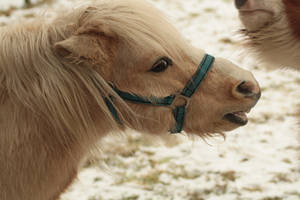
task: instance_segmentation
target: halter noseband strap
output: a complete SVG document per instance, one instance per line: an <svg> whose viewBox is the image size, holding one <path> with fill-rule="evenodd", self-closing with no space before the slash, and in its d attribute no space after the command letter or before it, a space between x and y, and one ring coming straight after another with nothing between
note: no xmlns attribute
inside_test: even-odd
<svg viewBox="0 0 300 200"><path fill-rule="evenodd" d="M195 92L199 87L201 83L210 69L215 59L213 56L206 54L205 55L197 70L188 83L182 91L182 92L178 94L174 94L163 98L157 98L153 97L147 98L121 91L113 87L115 91L123 100L141 104L145 104L155 106L168 106L173 110L173 114L176 122L176 126L169 131L172 133L180 133L183 129L186 111L187 106L188 107L190 99ZM123 124L119 116L117 111L111 102L108 98L104 98L106 104L108 108L117 122Z"/></svg>

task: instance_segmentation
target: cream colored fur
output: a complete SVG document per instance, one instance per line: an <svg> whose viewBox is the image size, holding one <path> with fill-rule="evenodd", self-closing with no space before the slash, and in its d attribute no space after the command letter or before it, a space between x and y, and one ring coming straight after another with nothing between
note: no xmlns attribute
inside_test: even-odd
<svg viewBox="0 0 300 200"><path fill-rule="evenodd" d="M19 23L0 28L0 200L56 200L59 196L72 182L84 157L92 150L100 139L110 132L121 131L128 127L144 133L160 135L168 134L168 130L174 126L175 122L170 108L134 104L122 101L114 92L108 84L112 84L120 89L147 97L153 96L162 97L181 91L196 69L205 52L189 45L155 8L143 1L131 0L125 1L117 0L95 1L94 3L64 12L51 22L41 17L30 23ZM235 89L243 81L249 81L258 93L258 85L250 73L223 59L217 58L213 67L197 92L192 99L188 108L184 130L202 137L210 136L215 133L231 130L240 126L222 119L225 113L248 110L255 105L257 99L246 98ZM162 56L167 56L173 60L173 66L161 73L149 72L153 64ZM114 103L124 124L120 125L116 122L107 108L101 96L114 96ZM101 83L100 92L94 82L96 78Z"/></svg>
<svg viewBox="0 0 300 200"><path fill-rule="evenodd" d="M296 38L289 24L285 10L285 7L282 0L248 0L254 3L250 4L255 7L249 9L263 9L273 14L271 15L273 16L267 17L263 14L258 12L251 15L246 15L240 14L240 18L245 27L241 32L245 37L246 35L244 43L248 49L250 47L251 52L255 54L256 58L261 62L268 63L268 66L272 68L279 67L290 67L300 69L300 42L298 38ZM257 1L257 5L255 4Z"/></svg>

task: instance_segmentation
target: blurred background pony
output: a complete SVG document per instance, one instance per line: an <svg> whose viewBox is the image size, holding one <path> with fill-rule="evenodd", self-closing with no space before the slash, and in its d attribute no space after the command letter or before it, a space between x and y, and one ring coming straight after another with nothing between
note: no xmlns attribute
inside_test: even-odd
<svg viewBox="0 0 300 200"><path fill-rule="evenodd" d="M239 11L239 16L241 21L246 28L241 31L246 37L246 43L253 51L261 61L264 61L274 66L285 66L300 69L300 1L296 0L235 0L235 4Z"/></svg>

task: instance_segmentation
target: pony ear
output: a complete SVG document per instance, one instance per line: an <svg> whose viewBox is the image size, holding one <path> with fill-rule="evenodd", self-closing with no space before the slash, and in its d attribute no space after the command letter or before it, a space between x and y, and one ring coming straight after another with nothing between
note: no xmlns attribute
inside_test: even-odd
<svg viewBox="0 0 300 200"><path fill-rule="evenodd" d="M75 60L90 60L95 62L99 62L101 60L106 60L108 57L111 50L116 44L116 38L107 27L98 25L94 25L90 23L81 27L72 35L68 38L62 41L55 43L54 48L57 54L68 59Z"/></svg>
<svg viewBox="0 0 300 200"><path fill-rule="evenodd" d="M55 44L55 50L60 56L72 59L72 58L91 59L99 59L99 58L104 56L103 47L100 46L98 42L95 38L84 35L76 35Z"/></svg>

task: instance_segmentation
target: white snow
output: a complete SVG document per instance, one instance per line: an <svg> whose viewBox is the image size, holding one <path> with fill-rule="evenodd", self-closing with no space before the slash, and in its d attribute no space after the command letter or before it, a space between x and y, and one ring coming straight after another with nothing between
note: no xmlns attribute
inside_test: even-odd
<svg viewBox="0 0 300 200"><path fill-rule="evenodd" d="M149 143L149 138L145 138L137 133L132 133L127 137L108 137L101 144L103 151L102 155L93 156L95 163L83 168L78 176L78 179L61 198L62 200L203 200L300 200L300 131L297 127L297 120L295 115L300 97L300 72L285 69L270 71L256 62L250 55L241 54L236 32L239 27L238 17L231 0L152 0L152 2L168 15L170 19L191 43L206 50L212 54L227 58L252 71L259 82L263 92L262 98L250 115L250 122L247 126L228 133L225 141L221 138L214 138L207 141L199 140L190 140L185 136L176 136L178 141L170 147L163 146L156 141ZM0 24L4 25L20 17L28 17L28 13L42 13L48 7L56 8L73 5L71 0L58 0L51 4L43 5L36 8L13 11L10 16L0 15ZM23 5L23 0L0 0L0 10L5 10L11 5L19 7ZM171 135L165 137L176 137Z"/></svg>

